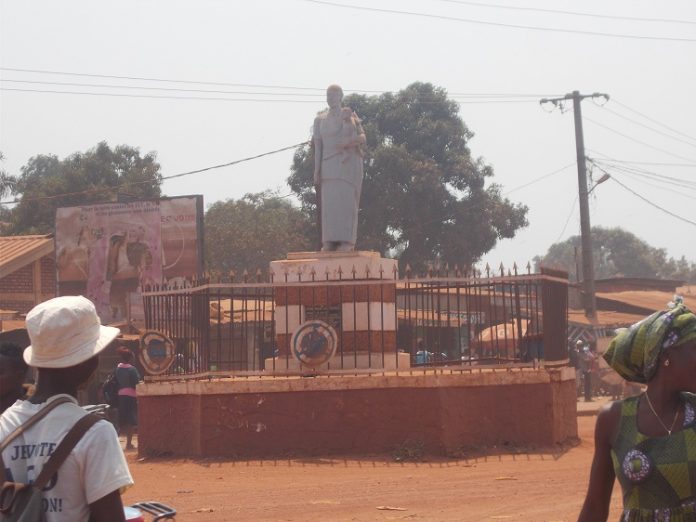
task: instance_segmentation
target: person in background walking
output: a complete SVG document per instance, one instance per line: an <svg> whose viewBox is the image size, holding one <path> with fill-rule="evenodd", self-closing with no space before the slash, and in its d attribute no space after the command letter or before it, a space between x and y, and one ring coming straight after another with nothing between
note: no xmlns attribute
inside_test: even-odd
<svg viewBox="0 0 696 522"><path fill-rule="evenodd" d="M137 425L137 409L136 386L140 380L140 376L138 371L132 364L134 357L132 351L125 346L121 346L116 350L121 360L115 371L115 375L118 386L118 423L121 434L126 436L126 450L132 450L136 448L132 443L134 429Z"/></svg>
<svg viewBox="0 0 696 522"><path fill-rule="evenodd" d="M579 368L582 373L583 386L584 390L584 400L589 403L592 399L592 372L594 361L594 356L587 345L586 347L581 339L576 342L579 353Z"/></svg>
<svg viewBox="0 0 696 522"><path fill-rule="evenodd" d="M607 520L615 477L621 486L623 495L622 521L696 521L696 483L693 472L696 468L696 316L681 303L669 310L655 313L616 336L604 356L609 365L628 381L647 384L647 390L640 395L607 404L598 413L595 431L595 450L586 498L578 522L594 522Z"/></svg>

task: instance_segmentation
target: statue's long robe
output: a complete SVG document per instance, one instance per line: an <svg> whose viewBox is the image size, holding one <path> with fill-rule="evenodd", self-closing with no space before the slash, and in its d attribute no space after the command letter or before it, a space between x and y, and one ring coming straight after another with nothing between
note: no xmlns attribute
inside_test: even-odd
<svg viewBox="0 0 696 522"><path fill-rule="evenodd" d="M321 212L322 242L339 242L356 244L359 202L363 177L363 163L362 156L356 147L343 152L339 148L340 143L364 132L357 118L352 119L350 123L345 123L340 117L332 117L328 112L317 116L314 127L314 139L321 141L322 156L320 185L321 189Z"/></svg>

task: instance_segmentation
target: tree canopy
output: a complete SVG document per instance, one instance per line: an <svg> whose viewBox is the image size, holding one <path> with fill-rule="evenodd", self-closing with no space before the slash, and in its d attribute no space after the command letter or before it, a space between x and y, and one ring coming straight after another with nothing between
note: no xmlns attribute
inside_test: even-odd
<svg viewBox="0 0 696 522"><path fill-rule="evenodd" d="M14 192L16 185L16 179L10 175L0 166L0 200ZM0 150L0 162L4 161L4 155Z"/></svg>
<svg viewBox="0 0 696 522"><path fill-rule="evenodd" d="M288 251L304 251L310 249L310 244L308 231L311 225L301 210L293 206L287 201L270 192L263 192L255 194L248 194L239 200L230 199L212 204L208 209L205 216L205 242L207 266L209 271L225 276L233 270L240 275L245 269L253 273L259 268L265 273L271 260L284 259Z"/></svg>
<svg viewBox="0 0 696 522"><path fill-rule="evenodd" d="M56 155L39 155L31 158L23 167L14 187L14 193L21 195L19 203L11 211L11 233L17 234L38 233L50 233L54 230L55 212L58 207L73 206L115 201L119 195L134 199L149 199L161 197L161 175L155 152L141 156L139 149L124 144L111 149L105 141L83 153L75 153L61 160Z"/></svg>
<svg viewBox="0 0 696 522"><path fill-rule="evenodd" d="M668 258L665 249L656 248L629 232L620 228L612 228L592 227L592 234L595 277L599 279L621 276L628 277L659 277L682 280L689 282L696 282L696 263L690 263L683 257L679 259ZM582 280L581 237L577 234L562 242L553 244L544 256L535 258L536 264L563 269L569 272L571 280Z"/></svg>
<svg viewBox="0 0 696 522"><path fill-rule="evenodd" d="M472 264L493 247L500 238L512 238L519 229L527 225L525 205L512 203L501 195L500 185L485 182L494 176L492 167L473 157L467 145L473 135L459 116L458 103L449 99L445 90L426 83L415 83L396 93L387 93L377 96L351 95L344 98L344 105L353 109L361 119L367 138L365 169L359 217L357 249L373 250L398 256L402 264L408 263L415 268L440 260L452 263ZM313 184L314 152L311 144L296 150L288 183L299 197L304 211L311 215L315 215L316 199Z"/></svg>

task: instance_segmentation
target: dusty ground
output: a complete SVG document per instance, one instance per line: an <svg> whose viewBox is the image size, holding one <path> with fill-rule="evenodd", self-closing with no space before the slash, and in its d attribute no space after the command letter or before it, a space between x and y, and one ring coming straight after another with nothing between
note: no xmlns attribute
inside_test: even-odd
<svg viewBox="0 0 696 522"><path fill-rule="evenodd" d="M136 485L125 493L125 503L156 499L178 508L178 521L337 520L446 520L469 521L503 520L518 521L575 521L585 494L593 447L594 416L578 417L580 444L561 454L545 453L528 453L461 460L434 460L416 463L399 463L383 458L342 458L251 461L183 460L138 460L136 453L128 452L128 458ZM609 520L618 520L621 501L616 487Z"/></svg>

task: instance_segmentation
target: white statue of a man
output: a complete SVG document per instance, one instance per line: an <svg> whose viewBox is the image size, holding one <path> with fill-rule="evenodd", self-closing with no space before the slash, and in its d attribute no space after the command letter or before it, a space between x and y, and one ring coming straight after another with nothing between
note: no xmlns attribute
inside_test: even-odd
<svg viewBox="0 0 696 522"><path fill-rule="evenodd" d="M351 109L342 107L343 91L339 85L330 85L327 90L327 102L329 109L320 113L314 121L313 138L315 149L315 159L314 182L320 197L322 240L322 251L352 251L355 247L357 232L357 223L363 173L363 148L366 142L365 135L358 117Z"/></svg>

